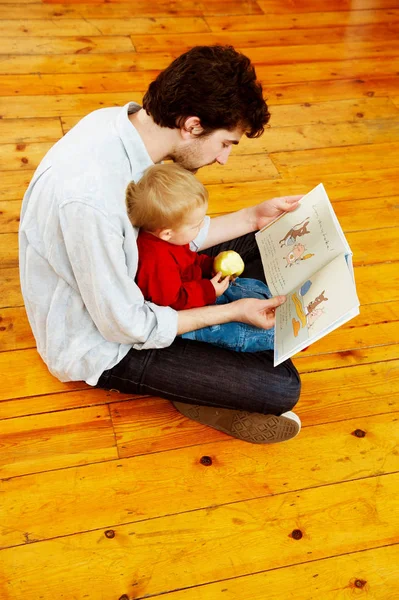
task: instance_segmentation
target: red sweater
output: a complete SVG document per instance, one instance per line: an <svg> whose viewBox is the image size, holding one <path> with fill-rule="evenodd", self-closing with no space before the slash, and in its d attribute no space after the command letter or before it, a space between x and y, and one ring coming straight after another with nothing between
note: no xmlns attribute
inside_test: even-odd
<svg viewBox="0 0 399 600"><path fill-rule="evenodd" d="M205 255L199 255L195 252L191 251L188 244L183 246L171 244L145 231L140 231L137 242L139 255L139 260L136 281L146 299L160 306L170 306L176 310L180 310L203 306L214 303L216 299L215 289L211 281L213 265L213 257Z"/></svg>

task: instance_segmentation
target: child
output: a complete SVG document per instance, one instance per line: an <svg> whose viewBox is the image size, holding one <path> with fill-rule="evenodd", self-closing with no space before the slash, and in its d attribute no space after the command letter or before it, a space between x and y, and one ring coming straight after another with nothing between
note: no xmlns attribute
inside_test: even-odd
<svg viewBox="0 0 399 600"><path fill-rule="evenodd" d="M220 273L215 274L213 270L214 258L205 254L199 254L191 250L189 245L198 235L204 223L208 205L208 194L206 189L190 172L175 164L159 164L148 168L138 183L131 182L127 187L126 196L127 211L132 224L140 229L138 239L139 262L136 281L146 299L160 306L170 306L177 311L216 303L223 304L246 297L270 298L269 288L260 281L254 279L238 278L232 283L228 277L222 278ZM265 330L239 322L231 322L200 329L184 334L183 338L207 342L236 351L253 352L272 349L274 342L274 329Z"/></svg>

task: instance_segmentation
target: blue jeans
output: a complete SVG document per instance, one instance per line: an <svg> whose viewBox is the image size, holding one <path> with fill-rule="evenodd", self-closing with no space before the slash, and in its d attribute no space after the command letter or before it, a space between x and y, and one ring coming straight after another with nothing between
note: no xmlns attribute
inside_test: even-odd
<svg viewBox="0 0 399 600"><path fill-rule="evenodd" d="M232 322L203 328L182 335L183 338L210 343L225 348L241 352L258 352L266 350L270 350L274 348L274 328L266 330L239 322ZM216 299L216 304L226 304L242 298L253 298L266 299L271 297L270 291L267 285L259 280L248 278L237 278L235 282L231 283L225 293Z"/></svg>

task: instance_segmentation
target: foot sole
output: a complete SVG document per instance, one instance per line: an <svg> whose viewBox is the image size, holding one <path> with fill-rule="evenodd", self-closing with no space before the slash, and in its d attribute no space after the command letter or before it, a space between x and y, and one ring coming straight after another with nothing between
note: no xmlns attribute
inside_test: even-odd
<svg viewBox="0 0 399 600"><path fill-rule="evenodd" d="M300 420L295 413L287 412L280 416L270 415L205 406L193 405L177 402L173 402L174 407L185 416L192 420L211 427L223 432L231 436L248 442L261 444L282 442L293 438L299 433L301 426Z"/></svg>

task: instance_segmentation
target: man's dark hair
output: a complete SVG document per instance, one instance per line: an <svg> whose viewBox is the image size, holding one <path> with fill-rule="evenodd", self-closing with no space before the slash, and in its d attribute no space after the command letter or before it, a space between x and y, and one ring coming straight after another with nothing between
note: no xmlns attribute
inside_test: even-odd
<svg viewBox="0 0 399 600"><path fill-rule="evenodd" d="M171 128L180 127L185 118L195 116L199 118L205 134L220 128L231 130L239 126L245 128L247 137L251 138L260 137L270 117L267 105L262 95L262 86L256 79L255 70L249 58L238 52L231 46L197 46L175 59L150 85L143 99L143 107L159 126Z"/></svg>

